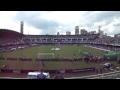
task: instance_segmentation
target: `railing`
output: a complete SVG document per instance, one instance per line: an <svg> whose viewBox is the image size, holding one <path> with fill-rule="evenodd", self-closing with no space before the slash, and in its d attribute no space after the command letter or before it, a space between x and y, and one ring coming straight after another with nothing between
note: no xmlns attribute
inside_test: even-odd
<svg viewBox="0 0 120 90"><path fill-rule="evenodd" d="M116 71L108 73L94 75L86 76L79 77L75 77L65 78L66 79L120 79L120 71ZM0 79L28 79L26 78L20 78L6 77L0 77ZM49 78L52 79L54 78Z"/></svg>
<svg viewBox="0 0 120 90"><path fill-rule="evenodd" d="M26 78L19 78L7 77L0 77L0 79L28 79Z"/></svg>
<svg viewBox="0 0 120 90"><path fill-rule="evenodd" d="M94 75L86 76L79 77L75 77L65 78L66 79L119 79L120 77L120 71L115 71L113 72L107 73Z"/></svg>

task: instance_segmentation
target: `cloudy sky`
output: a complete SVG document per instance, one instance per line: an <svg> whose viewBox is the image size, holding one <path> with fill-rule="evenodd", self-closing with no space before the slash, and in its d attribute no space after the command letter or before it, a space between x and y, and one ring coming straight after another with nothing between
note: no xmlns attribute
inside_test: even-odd
<svg viewBox="0 0 120 90"><path fill-rule="evenodd" d="M20 32L20 21L23 21L24 23L24 34L31 34L35 35L46 34L55 34L58 32L60 32L60 34L65 34L67 30L68 31L72 31L71 32L73 35L75 32L75 26L79 26L80 29L86 29L87 31L91 31L95 30L98 31L98 26L101 26L101 30L103 30L105 34L106 32L108 36L109 35L113 35L119 33L120 33L120 11L0 11L0 28L9 29Z"/></svg>

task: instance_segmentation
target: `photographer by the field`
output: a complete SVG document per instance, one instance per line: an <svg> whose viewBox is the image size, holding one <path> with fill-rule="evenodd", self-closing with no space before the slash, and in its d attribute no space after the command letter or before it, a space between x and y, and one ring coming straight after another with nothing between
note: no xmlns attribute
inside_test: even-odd
<svg viewBox="0 0 120 90"><path fill-rule="evenodd" d="M65 78L61 75L60 71L57 71L57 75L53 78L56 79L63 79Z"/></svg>

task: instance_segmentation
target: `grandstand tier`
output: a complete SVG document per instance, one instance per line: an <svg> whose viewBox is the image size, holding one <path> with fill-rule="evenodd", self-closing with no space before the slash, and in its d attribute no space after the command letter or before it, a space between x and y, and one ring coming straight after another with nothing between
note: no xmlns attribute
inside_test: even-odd
<svg viewBox="0 0 120 90"><path fill-rule="evenodd" d="M24 35L18 32L6 29L0 29L0 46L1 46L0 50L5 51L10 51L26 48L33 46L40 45L67 45L65 44L70 45L75 45L86 44L90 44L90 45L104 48L111 49L118 52L120 51L119 44L120 42L120 38L118 37L113 37L107 36L99 37L99 34L93 34L77 35Z"/></svg>

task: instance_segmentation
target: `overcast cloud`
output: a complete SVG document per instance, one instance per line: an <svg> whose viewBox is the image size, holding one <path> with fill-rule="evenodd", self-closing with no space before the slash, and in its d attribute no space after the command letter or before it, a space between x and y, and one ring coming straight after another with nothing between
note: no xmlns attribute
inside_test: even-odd
<svg viewBox="0 0 120 90"><path fill-rule="evenodd" d="M14 30L20 32L20 21L23 21L24 23L24 34L32 34L36 35L45 34L55 34L59 31L61 34L65 34L67 30L68 31L71 31L73 35L74 33L75 26L79 26L80 29L84 29L83 28L89 31L93 31L94 30L98 31L98 26L99 26L103 27L100 29L102 30L109 35L113 35L119 33L120 33L120 11L11 11L0 11L0 28L4 28Z"/></svg>

